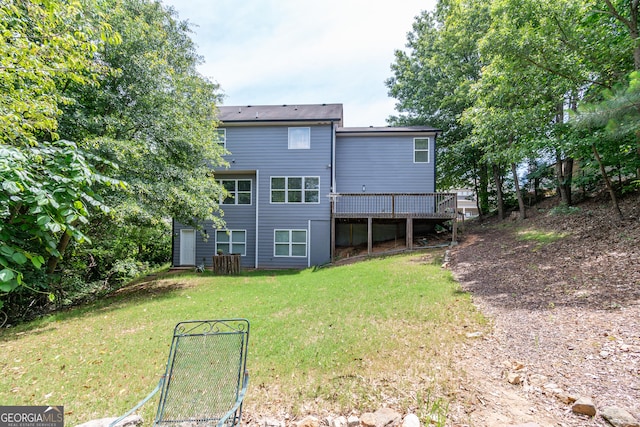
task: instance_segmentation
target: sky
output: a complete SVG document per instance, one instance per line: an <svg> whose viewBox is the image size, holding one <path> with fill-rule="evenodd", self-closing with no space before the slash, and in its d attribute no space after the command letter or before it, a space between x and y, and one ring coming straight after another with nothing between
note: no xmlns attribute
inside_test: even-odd
<svg viewBox="0 0 640 427"><path fill-rule="evenodd" d="M225 97L222 105L281 105L343 103L344 126L385 126L387 118L395 113L395 100L388 97L385 80L392 77L391 67L395 50L403 50L415 19L422 11L435 9L436 0L292 0L162 0L163 4L175 8L180 20L188 20L192 26L192 38L205 62L197 68L201 74L218 83Z"/></svg>

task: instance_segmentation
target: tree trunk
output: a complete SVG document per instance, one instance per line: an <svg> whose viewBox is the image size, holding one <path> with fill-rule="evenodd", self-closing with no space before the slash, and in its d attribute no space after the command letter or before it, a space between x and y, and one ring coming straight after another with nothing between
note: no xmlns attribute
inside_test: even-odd
<svg viewBox="0 0 640 427"><path fill-rule="evenodd" d="M477 197L476 201L476 205L478 209L479 216L480 222L489 211L489 195L488 184L489 186L488 168L486 163L482 162L477 169L477 177L474 178L475 189Z"/></svg>
<svg viewBox="0 0 640 427"><path fill-rule="evenodd" d="M493 177L496 188L497 203L498 215L500 219L505 219L504 211L504 207L502 185L502 178L500 169L498 165L494 164L492 166L493 173Z"/></svg>
<svg viewBox="0 0 640 427"><path fill-rule="evenodd" d="M640 131L637 131L636 134L636 140L637 154L639 165L636 170L636 179L640 179Z"/></svg>
<svg viewBox="0 0 640 427"><path fill-rule="evenodd" d="M521 190L517 173L517 166L515 163L511 163L511 168L514 181L515 187L519 208L520 215L520 220L524 220L526 217L526 210L523 195Z"/></svg>
<svg viewBox="0 0 640 427"><path fill-rule="evenodd" d="M573 168L573 158L569 157L562 159L560 153L556 152L556 163L555 167L556 171L556 177L558 190L560 195L562 204L568 206L572 205L572 196L571 192Z"/></svg>
<svg viewBox="0 0 640 427"><path fill-rule="evenodd" d="M623 219L624 218L619 206L616 195L614 190L610 179L602 162L601 158L597 149L594 143L592 143L592 150L595 157L597 161L602 175L610 195L614 210L616 212L619 219Z"/></svg>
<svg viewBox="0 0 640 427"><path fill-rule="evenodd" d="M70 241L72 236L67 230L61 237L58 244L57 249L61 257L51 256L49 258L47 264L46 274L48 275L52 274L55 270L59 261L60 260Z"/></svg>

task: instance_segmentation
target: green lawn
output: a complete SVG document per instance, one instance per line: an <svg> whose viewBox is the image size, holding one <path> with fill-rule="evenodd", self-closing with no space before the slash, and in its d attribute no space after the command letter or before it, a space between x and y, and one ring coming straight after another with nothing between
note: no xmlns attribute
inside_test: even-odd
<svg viewBox="0 0 640 427"><path fill-rule="evenodd" d="M0 335L0 349L5 356L0 365L0 402L4 405L65 405L65 424L72 425L91 419L117 415L132 406L153 388L163 371L175 323L183 320L234 317L246 317L251 323L248 364L251 378L244 411L257 414L344 413L377 409L384 401L400 411L413 410L424 420L435 414L441 417L446 411L447 397L459 375L452 367L452 349L466 339L465 333L485 328L485 322L471 304L469 296L460 292L449 271L440 268L441 252L423 252L370 260L345 266L301 271L269 271L249 272L236 277L214 277L210 273L161 276L153 282L129 286L113 297L97 303L3 331ZM148 422L152 420L156 402L148 402L142 414Z"/></svg>

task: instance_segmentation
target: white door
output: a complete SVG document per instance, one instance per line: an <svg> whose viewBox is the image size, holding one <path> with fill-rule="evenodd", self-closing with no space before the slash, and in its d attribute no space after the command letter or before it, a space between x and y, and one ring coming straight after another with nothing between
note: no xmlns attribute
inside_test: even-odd
<svg viewBox="0 0 640 427"><path fill-rule="evenodd" d="M195 230L191 229L184 229L180 231L180 265L195 265L195 260L196 256L195 251L196 247Z"/></svg>

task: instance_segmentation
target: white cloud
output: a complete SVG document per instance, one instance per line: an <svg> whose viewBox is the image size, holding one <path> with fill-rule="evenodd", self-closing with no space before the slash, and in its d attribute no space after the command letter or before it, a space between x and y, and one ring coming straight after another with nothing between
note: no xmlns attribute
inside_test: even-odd
<svg viewBox="0 0 640 427"><path fill-rule="evenodd" d="M436 0L403 0L392 3L360 0L330 0L316 1L290 0L248 1L240 2L229 0L162 0L166 4L173 5L181 18L196 24L194 39L206 63L200 67L200 72L218 82L227 96L225 104L343 103L345 107L345 122L351 126L384 125L384 119L393 113L394 100L388 98L384 80L391 77L390 66L394 59L394 50L403 48L415 17L424 9L433 9Z"/></svg>

